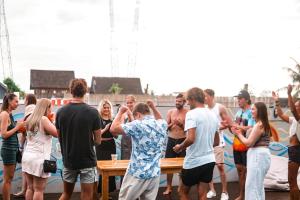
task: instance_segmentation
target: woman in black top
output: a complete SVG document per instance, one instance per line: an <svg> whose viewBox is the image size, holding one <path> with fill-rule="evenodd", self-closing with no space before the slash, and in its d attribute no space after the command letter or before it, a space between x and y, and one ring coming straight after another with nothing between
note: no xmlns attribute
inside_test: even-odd
<svg viewBox="0 0 300 200"><path fill-rule="evenodd" d="M100 117L100 119L101 129L105 130L102 136L101 144L97 146L96 145L96 150L97 160L111 160L111 154L116 154L116 146L115 142L114 137L110 132L109 129L112 122L112 105L110 101L106 99L103 99L100 103L98 109ZM115 177L110 176L109 179L109 192L113 192L116 188ZM98 192L101 193L102 183L102 178L100 175L99 177Z"/></svg>

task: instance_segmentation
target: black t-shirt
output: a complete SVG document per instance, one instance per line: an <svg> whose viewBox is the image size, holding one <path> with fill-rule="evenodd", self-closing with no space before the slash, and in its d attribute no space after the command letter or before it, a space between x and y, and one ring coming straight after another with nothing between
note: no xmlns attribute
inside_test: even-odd
<svg viewBox="0 0 300 200"><path fill-rule="evenodd" d="M94 138L93 131L100 129L100 120L98 112L96 109L84 103L71 103L59 109L56 115L56 127L59 131L59 142L60 142L63 161L65 167L71 169L80 169L94 167L96 166L96 157L94 147Z"/></svg>

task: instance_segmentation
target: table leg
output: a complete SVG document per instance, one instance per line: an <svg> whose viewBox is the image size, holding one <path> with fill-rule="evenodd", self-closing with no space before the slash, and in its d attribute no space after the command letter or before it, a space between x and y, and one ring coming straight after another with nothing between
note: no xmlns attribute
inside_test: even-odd
<svg viewBox="0 0 300 200"><path fill-rule="evenodd" d="M102 173L102 200L108 200L109 196L108 185L109 177L106 173Z"/></svg>

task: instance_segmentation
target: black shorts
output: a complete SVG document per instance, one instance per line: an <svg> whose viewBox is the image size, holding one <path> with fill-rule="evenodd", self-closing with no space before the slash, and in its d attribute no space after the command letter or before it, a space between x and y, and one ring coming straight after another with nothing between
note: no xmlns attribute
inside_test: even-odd
<svg viewBox="0 0 300 200"><path fill-rule="evenodd" d="M289 146L288 149L289 162L294 162L300 164L300 145L295 145L297 146Z"/></svg>
<svg viewBox="0 0 300 200"><path fill-rule="evenodd" d="M182 169L181 176L182 181L185 186L191 186L201 183L199 182L207 183L211 182L213 176L213 172L215 164L215 162L213 162L200 166L190 169Z"/></svg>
<svg viewBox="0 0 300 200"><path fill-rule="evenodd" d="M247 166L247 151L237 151L233 150L233 155L235 164L239 164L245 166Z"/></svg>
<svg viewBox="0 0 300 200"><path fill-rule="evenodd" d="M186 138L177 139L173 139L175 138L168 137L168 140L167 145L165 158L172 158L181 157L185 157L186 153L186 151L184 150L179 153L177 153L173 151L173 147L178 144L181 144L185 139Z"/></svg>

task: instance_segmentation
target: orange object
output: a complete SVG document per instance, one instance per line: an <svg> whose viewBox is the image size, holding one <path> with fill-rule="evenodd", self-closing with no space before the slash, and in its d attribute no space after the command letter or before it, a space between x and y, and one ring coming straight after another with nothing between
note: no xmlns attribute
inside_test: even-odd
<svg viewBox="0 0 300 200"><path fill-rule="evenodd" d="M21 133L26 133L26 129L24 125L20 127L18 131Z"/></svg>
<svg viewBox="0 0 300 200"><path fill-rule="evenodd" d="M248 150L247 146L245 145L235 136L233 142L233 149L236 151L243 152Z"/></svg>
<svg viewBox="0 0 300 200"><path fill-rule="evenodd" d="M53 112L51 113L47 116L50 121L53 122L54 122L55 118L55 114Z"/></svg>
<svg viewBox="0 0 300 200"><path fill-rule="evenodd" d="M279 142L279 138L280 140L278 132L274 125L270 124L271 138L272 136L273 141Z"/></svg>

